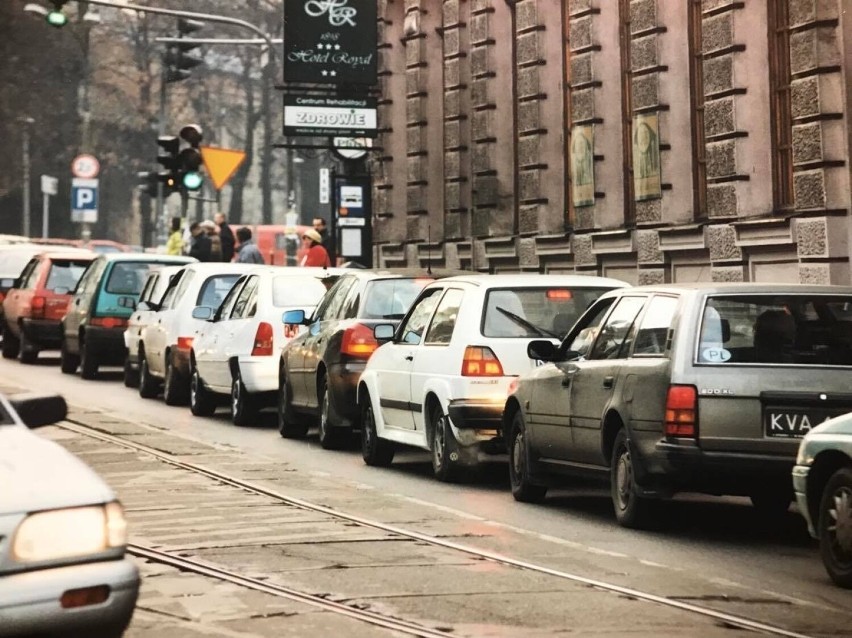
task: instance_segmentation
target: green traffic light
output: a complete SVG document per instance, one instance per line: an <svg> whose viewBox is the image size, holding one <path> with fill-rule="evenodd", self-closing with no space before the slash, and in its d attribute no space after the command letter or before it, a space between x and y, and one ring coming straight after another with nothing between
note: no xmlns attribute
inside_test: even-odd
<svg viewBox="0 0 852 638"><path fill-rule="evenodd" d="M49 25L56 27L62 27L66 25L68 21L68 17L61 11L55 10L49 12L46 16L46 20Z"/></svg>
<svg viewBox="0 0 852 638"><path fill-rule="evenodd" d="M189 190L198 190L201 186L203 182L203 179L200 173L193 171L191 171L184 174L183 179L183 186Z"/></svg>

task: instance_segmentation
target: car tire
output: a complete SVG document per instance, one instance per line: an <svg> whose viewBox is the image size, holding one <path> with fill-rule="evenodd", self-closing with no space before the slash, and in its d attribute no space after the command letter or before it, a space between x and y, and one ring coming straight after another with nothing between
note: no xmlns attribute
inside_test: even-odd
<svg viewBox="0 0 852 638"><path fill-rule="evenodd" d="M290 404L290 399L289 386L286 380L285 374L283 370L279 376L279 384L277 402L277 409L279 429L280 434L283 438L294 439L300 439L306 436L308 429L307 421L303 419L301 422L297 422Z"/></svg>
<svg viewBox="0 0 852 638"><path fill-rule="evenodd" d="M249 394L245 387L238 368L233 375L231 387L230 404L232 421L235 425L242 426L250 425L256 422L258 414L257 399Z"/></svg>
<svg viewBox="0 0 852 638"><path fill-rule="evenodd" d="M99 363L96 358L92 353L85 340L83 340L80 345L80 371L82 379L90 380L95 379L98 373Z"/></svg>
<svg viewBox="0 0 852 638"><path fill-rule="evenodd" d="M617 434L614 442L610 468L611 496L617 521L621 526L636 529L643 529L650 528L655 518L655 501L640 495L635 479L635 471L628 443L627 431L623 428Z"/></svg>
<svg viewBox="0 0 852 638"><path fill-rule="evenodd" d="M151 375L147 357L144 351L140 351L139 356L139 377L138 392L140 397L148 399L157 397L159 389L159 383L157 379Z"/></svg>
<svg viewBox="0 0 852 638"><path fill-rule="evenodd" d="M62 373L67 374L75 374L79 365L79 355L72 354L68 351L67 342L63 337L61 344L60 359L60 368Z"/></svg>
<svg viewBox="0 0 852 638"><path fill-rule="evenodd" d="M538 503L543 501L547 492L547 486L534 483L531 479L531 468L528 448L526 444L525 425L523 415L519 409L512 419L509 453L509 467L510 481L512 494L515 500L521 502Z"/></svg>
<svg viewBox="0 0 852 638"><path fill-rule="evenodd" d="M20 342L19 338L12 334L8 327L4 332L4 336L2 344L2 357L6 359L14 359L18 357L20 349Z"/></svg>
<svg viewBox="0 0 852 638"><path fill-rule="evenodd" d="M762 517L778 518L786 515L792 502L794 496L792 490L784 487L778 488L769 488L754 492L749 496L753 506Z"/></svg>
<svg viewBox="0 0 852 638"><path fill-rule="evenodd" d="M36 345L32 343L23 330L22 329L20 339L20 346L19 359L22 364L34 364L37 360L39 351Z"/></svg>
<svg viewBox="0 0 852 638"><path fill-rule="evenodd" d="M362 404L361 440L362 456L367 465L377 467L386 467L391 464L395 453L395 448L392 442L378 437L372 403L369 394L365 394Z"/></svg>
<svg viewBox="0 0 852 638"><path fill-rule="evenodd" d="M137 388L139 383L139 370L134 369L128 353L125 359L123 373L123 382L126 388Z"/></svg>
<svg viewBox="0 0 852 638"><path fill-rule="evenodd" d="M428 416L432 434L431 459L434 476L439 480L445 482L458 482L462 476L462 469L458 462L459 455L457 442L452 432L448 416L444 414L440 406L436 405L430 409Z"/></svg>
<svg viewBox="0 0 852 638"><path fill-rule="evenodd" d="M844 467L837 471L829 478L820 500L818 522L817 528L821 555L826 570L834 583L841 587L852 588L852 468Z"/></svg>
<svg viewBox="0 0 852 638"><path fill-rule="evenodd" d="M208 417L214 414L216 407L216 403L214 395L204 387L203 381L196 367L192 366L190 381L190 407L191 413L195 416L204 417Z"/></svg>
<svg viewBox="0 0 852 638"><path fill-rule="evenodd" d="M174 366L169 355L166 358L165 367L165 374L163 384L163 390L164 400L167 405L174 406L186 405L188 401L188 390L187 385L184 379Z"/></svg>
<svg viewBox="0 0 852 638"><path fill-rule="evenodd" d="M344 437L347 432L345 428L336 427L330 424L328 418L330 410L330 394L327 377L323 377L318 383L319 389L319 397L320 411L318 423L318 439L323 449L331 450L341 447Z"/></svg>

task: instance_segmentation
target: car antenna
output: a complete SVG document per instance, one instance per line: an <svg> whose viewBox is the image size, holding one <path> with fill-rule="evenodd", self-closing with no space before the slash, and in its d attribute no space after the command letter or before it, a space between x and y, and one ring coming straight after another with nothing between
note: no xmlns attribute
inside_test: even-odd
<svg viewBox="0 0 852 638"><path fill-rule="evenodd" d="M432 276L431 265L431 225L427 225L427 274Z"/></svg>

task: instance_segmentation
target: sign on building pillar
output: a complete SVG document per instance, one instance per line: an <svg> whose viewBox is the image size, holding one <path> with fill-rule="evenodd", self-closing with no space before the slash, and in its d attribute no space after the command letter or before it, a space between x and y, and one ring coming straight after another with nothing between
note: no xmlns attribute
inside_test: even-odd
<svg viewBox="0 0 852 638"><path fill-rule="evenodd" d="M371 225L372 213L371 180L370 176L335 176L333 181L334 213L332 220L337 256L343 261L355 261L367 267L372 267L372 229Z"/></svg>

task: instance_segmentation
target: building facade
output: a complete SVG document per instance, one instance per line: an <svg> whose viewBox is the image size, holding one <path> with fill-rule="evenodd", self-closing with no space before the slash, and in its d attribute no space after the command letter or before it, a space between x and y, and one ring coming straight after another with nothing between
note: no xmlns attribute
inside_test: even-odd
<svg viewBox="0 0 852 638"><path fill-rule="evenodd" d="M617 277L632 283L695 281L767 281L852 284L850 171L852 74L852 9L846 0L379 0L380 136L373 160L375 265L386 266L442 265L487 271L581 272Z"/></svg>

